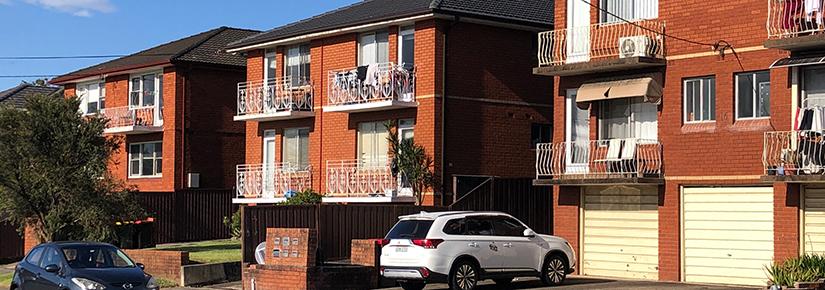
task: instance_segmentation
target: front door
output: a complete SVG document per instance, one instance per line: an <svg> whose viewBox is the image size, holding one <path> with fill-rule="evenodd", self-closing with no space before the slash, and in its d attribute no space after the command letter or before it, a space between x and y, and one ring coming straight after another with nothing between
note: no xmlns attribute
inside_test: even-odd
<svg viewBox="0 0 825 290"><path fill-rule="evenodd" d="M273 130L264 131L263 146L263 159L262 161L263 165L262 169L263 171L261 177L262 179L263 195L270 198L274 197L275 191L274 184L275 170L277 169L275 157L276 151L276 132Z"/></svg>
<svg viewBox="0 0 825 290"><path fill-rule="evenodd" d="M583 0L568 0L567 5L567 21L566 40L567 63L586 62L590 60L590 5Z"/></svg>
<svg viewBox="0 0 825 290"><path fill-rule="evenodd" d="M588 169L590 138L590 114L589 109L582 109L577 106L576 99L577 89L571 89L566 92L565 135L565 161L567 174L585 174L590 170Z"/></svg>

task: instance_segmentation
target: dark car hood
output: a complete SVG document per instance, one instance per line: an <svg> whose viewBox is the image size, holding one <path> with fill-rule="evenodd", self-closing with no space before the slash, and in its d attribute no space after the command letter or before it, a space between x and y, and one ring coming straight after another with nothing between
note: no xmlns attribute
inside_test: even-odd
<svg viewBox="0 0 825 290"><path fill-rule="evenodd" d="M92 280L111 286L117 284L130 283L134 286L142 285L145 279L145 274L140 268L136 267L130 268L113 268L97 269L99 268L72 269L74 277L86 278Z"/></svg>

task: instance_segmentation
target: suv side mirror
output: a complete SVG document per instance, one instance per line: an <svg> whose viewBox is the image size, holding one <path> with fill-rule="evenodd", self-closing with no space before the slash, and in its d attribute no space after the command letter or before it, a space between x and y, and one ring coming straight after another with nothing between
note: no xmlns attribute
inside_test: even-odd
<svg viewBox="0 0 825 290"><path fill-rule="evenodd" d="M60 267L55 264L49 264L51 265L47 265L44 269L46 272L53 273L57 273L60 269Z"/></svg>
<svg viewBox="0 0 825 290"><path fill-rule="evenodd" d="M135 265L142 270L145 270L145 265L141 263L136 263Z"/></svg>
<svg viewBox="0 0 825 290"><path fill-rule="evenodd" d="M525 229L523 233L523 236L528 237L535 237L536 235L536 234L533 230L529 229Z"/></svg>

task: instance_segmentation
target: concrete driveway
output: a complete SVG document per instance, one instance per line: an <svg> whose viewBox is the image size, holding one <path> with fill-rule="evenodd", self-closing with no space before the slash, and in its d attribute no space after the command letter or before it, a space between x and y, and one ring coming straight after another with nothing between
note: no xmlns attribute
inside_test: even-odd
<svg viewBox="0 0 825 290"><path fill-rule="evenodd" d="M569 277L564 285L556 287L546 287L539 281L535 279L522 278L513 282L509 289L540 289L555 290L578 289L607 289L611 290L664 289L693 290L711 290L734 289L742 290L745 289L763 289L765 288L722 286L698 285L691 284L637 281L633 281L602 279L579 277ZM476 289L483 290L495 290L502 289L490 281L485 281ZM447 284L435 284L429 285L424 289L433 290L444 290L448 289ZM396 288L387 288L384 290L402 290L398 287Z"/></svg>

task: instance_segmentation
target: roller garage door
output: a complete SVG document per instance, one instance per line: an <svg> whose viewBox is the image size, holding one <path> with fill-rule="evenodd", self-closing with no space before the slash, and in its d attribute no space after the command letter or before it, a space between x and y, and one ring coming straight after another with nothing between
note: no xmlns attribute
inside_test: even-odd
<svg viewBox="0 0 825 290"><path fill-rule="evenodd" d="M803 231L802 238L804 253L825 254L825 188L805 188L803 206Z"/></svg>
<svg viewBox="0 0 825 290"><path fill-rule="evenodd" d="M658 188L654 186L644 187L613 186L609 187L595 186L584 188L583 201L583 241L581 262L581 271L583 275L658 280Z"/></svg>
<svg viewBox="0 0 825 290"><path fill-rule="evenodd" d="M774 255L773 224L773 187L688 187L683 189L683 228L684 280L688 282L747 285L766 285L767 280L764 266L771 263Z"/></svg>

